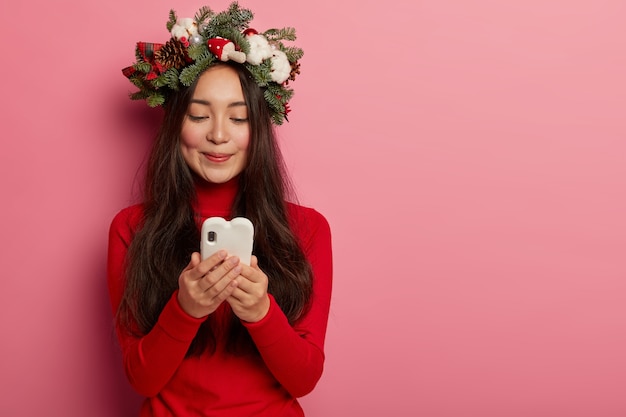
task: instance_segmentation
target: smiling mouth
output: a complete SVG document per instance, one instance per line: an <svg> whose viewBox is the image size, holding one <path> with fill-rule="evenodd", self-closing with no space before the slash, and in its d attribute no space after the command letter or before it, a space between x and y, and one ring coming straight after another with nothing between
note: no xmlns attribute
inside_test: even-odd
<svg viewBox="0 0 626 417"><path fill-rule="evenodd" d="M220 163L228 161L231 157L233 155L227 154L206 153L205 152L205 157L210 161L216 163Z"/></svg>

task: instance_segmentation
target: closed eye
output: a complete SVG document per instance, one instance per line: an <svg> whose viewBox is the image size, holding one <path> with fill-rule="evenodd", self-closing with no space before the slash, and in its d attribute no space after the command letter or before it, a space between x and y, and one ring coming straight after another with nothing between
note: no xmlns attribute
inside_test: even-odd
<svg viewBox="0 0 626 417"><path fill-rule="evenodd" d="M189 120L193 121L194 122L198 122L203 120L208 119L208 116L200 116L188 115Z"/></svg>

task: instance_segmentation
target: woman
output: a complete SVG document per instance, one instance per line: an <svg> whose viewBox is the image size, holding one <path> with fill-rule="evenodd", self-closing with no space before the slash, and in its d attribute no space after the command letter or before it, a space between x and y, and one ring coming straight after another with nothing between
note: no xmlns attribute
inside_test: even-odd
<svg viewBox="0 0 626 417"><path fill-rule="evenodd" d="M164 105L164 119L150 155L145 181L144 202L120 211L112 222L109 239L108 282L125 369L131 385L146 398L140 416L304 416L297 399L311 391L321 376L324 359L324 341L331 297L332 264L330 231L326 219L315 210L288 202L290 187L271 124L282 123L291 93L284 75L263 83L282 64L275 54L261 60L224 60L209 47L211 40L235 38L238 47L229 49L251 57L264 47L257 31L245 31L252 14L233 3L227 11L217 14L203 7L192 21L177 18L172 10L169 25L175 49L184 59L160 52L169 44L138 47L138 63L123 72L141 89L132 96ZM253 257L249 265L223 251L201 261L199 228L203 220L214 215L230 219L237 216L250 218L255 228ZM301 52L284 46L273 30L267 33L273 50L283 50L292 69L288 75L293 80ZM181 85L161 84L175 70ZM207 60L202 48L212 52ZM190 45L185 35L196 38Z"/></svg>

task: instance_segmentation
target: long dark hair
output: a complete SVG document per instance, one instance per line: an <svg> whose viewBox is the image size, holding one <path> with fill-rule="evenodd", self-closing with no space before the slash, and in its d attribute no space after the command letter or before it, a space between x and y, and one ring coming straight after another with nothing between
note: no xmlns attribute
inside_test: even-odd
<svg viewBox="0 0 626 417"><path fill-rule="evenodd" d="M190 88L173 93L168 97L163 121L149 157L144 188L144 216L129 248L126 263L126 285L116 319L128 330L138 336L148 333L156 323L163 308L177 288L179 274L189 261L191 252L199 250L198 218L193 208L196 197L193 174L186 164L180 149L180 134L190 100L197 86L195 82ZM268 292L272 294L290 322L294 323L306 312L312 289L312 275L310 266L288 222L286 200L294 197L293 192L275 136L268 107L264 98L264 90L258 86L245 67L235 64L217 64L231 66L238 73L247 106L251 133L246 167L239 176L239 187L232 209L232 216L245 216L255 224L254 252L260 266L269 277ZM228 349L234 352L253 346L247 333L233 314L227 344ZM210 317L201 327L187 355L197 354L216 347Z"/></svg>

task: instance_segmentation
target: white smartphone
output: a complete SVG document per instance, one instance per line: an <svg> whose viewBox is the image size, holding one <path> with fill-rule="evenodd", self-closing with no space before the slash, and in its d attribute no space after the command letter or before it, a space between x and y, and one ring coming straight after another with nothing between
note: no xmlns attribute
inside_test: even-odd
<svg viewBox="0 0 626 417"><path fill-rule="evenodd" d="M248 219L244 217L236 217L229 221L221 217L210 217L203 222L201 230L201 251L202 259L205 259L220 250L226 250L229 256L237 256L243 264L250 265L253 245L254 228L252 222Z"/></svg>

